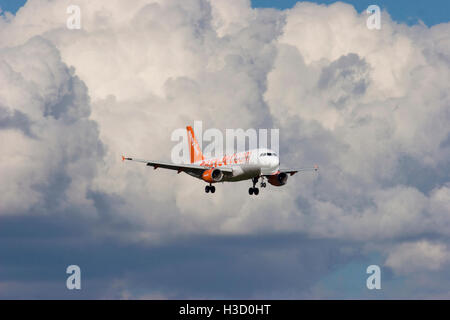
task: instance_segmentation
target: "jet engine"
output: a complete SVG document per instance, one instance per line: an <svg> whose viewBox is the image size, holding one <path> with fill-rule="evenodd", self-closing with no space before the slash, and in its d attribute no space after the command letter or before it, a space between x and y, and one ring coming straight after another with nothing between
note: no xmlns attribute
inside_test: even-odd
<svg viewBox="0 0 450 320"><path fill-rule="evenodd" d="M276 186L281 186L286 184L288 179L288 175L286 173L282 172L281 173L275 174L268 177L268 182L273 185Z"/></svg>
<svg viewBox="0 0 450 320"><path fill-rule="evenodd" d="M209 183L219 182L221 181L223 177L223 173L220 169L216 168L212 168L214 169L210 169L203 172L202 177L203 180Z"/></svg>

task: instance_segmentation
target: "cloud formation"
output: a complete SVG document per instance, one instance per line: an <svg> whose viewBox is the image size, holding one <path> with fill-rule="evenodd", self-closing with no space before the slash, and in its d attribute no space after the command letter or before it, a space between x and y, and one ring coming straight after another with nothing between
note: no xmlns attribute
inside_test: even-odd
<svg viewBox="0 0 450 320"><path fill-rule="evenodd" d="M75 206L79 209L90 206L85 196L92 179L95 175L97 162L103 156L103 147L99 137L97 124L90 119L90 102L86 86L61 59L59 52L52 43L38 36L17 47L0 49L0 77L2 85L0 90L1 118L0 124L2 139L1 175L2 179L1 187L2 198L0 209L1 214L23 214L30 211L40 212L41 214L52 213L70 206Z"/></svg>
<svg viewBox="0 0 450 320"><path fill-rule="evenodd" d="M140 249L147 253L148 246L167 246L180 237L244 237L295 234L305 243L316 238L315 253L309 253L304 270L319 270L313 280L335 271L336 266L354 261L366 261L372 251L382 256L376 262L409 281L411 272L436 272L436 278L449 263L450 197L450 24L406 26L391 20L387 11L382 13L382 30L369 30L366 26L367 15L342 2L327 6L303 2L288 10L252 9L248 0L212 1L203 0L173 1L136 0L132 5L119 1L62 1L31 0L13 17L0 17L0 138L3 144L0 159L0 219L20 229L17 222L50 217L86 236L84 245L114 236L119 246L143 243ZM188 177L119 161L122 153L148 159L168 160L173 143L170 139L172 131L201 119L205 128L280 128L281 160L286 167L298 167L318 163L322 169L318 175L296 175L282 188L265 190L257 197L248 197L246 183L219 186L213 197L202 192L202 183ZM277 286L257 287L245 293L262 297L329 297L333 294L304 279L298 279L299 288L293 290L283 279ZM208 295L208 289L187 285L190 290L181 290L175 283L157 292L132 288L138 281L125 276L118 281L125 295L182 297ZM67 5L79 4L82 15L80 31L66 29ZM294 247L287 253L265 252L262 239L259 246L249 246L264 256L288 262L290 254L297 255ZM236 275L256 267L239 255ZM418 285L432 295L446 294L444 289L430 292L435 283L432 278ZM62 234L55 237L63 242L80 241ZM91 297L108 296L99 287ZM5 272L0 281L10 280L11 273ZM329 254L322 261L322 247ZM291 262L297 266L302 263L296 258ZM223 292L224 297L240 291ZM298 249L300 257L308 249ZM390 296L404 293L393 290ZM343 244L337 249L332 241ZM35 223L45 229L45 223Z"/></svg>

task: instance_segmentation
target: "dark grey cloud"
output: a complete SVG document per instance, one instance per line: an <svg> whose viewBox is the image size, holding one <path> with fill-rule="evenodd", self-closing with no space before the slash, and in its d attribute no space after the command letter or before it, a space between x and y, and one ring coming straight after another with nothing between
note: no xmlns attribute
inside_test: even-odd
<svg viewBox="0 0 450 320"><path fill-rule="evenodd" d="M150 296L154 293L159 293L168 298L271 298L274 291L288 298L302 297L319 279L340 265L362 257L361 252L347 253L341 249L352 247L352 243L308 239L298 234L263 234L251 236L192 236L175 239L160 245L141 243L124 243L113 237L98 237L96 230L100 224L105 224L119 232L120 228L104 220L82 219L70 213L45 217L39 216L1 217L0 258L2 265L0 272L0 283L11 283L11 290L0 290L1 298L20 298L24 292L11 295L15 288L27 283L26 297L41 298L96 298L100 297L123 298L126 293L135 298ZM82 272L82 290L77 293L65 289L65 268L71 264L80 265ZM44 290L49 285L53 290Z"/></svg>
<svg viewBox="0 0 450 320"><path fill-rule="evenodd" d="M368 77L369 69L368 64L355 53L350 53L350 54L342 56L338 59L322 69L318 83L318 87L323 90L328 90L340 91L339 93L335 93L331 102L338 108L342 108L349 103L348 99L352 97L363 95L367 88L370 77Z"/></svg>
<svg viewBox="0 0 450 320"><path fill-rule="evenodd" d="M0 129L15 129L20 131L29 137L34 137L31 130L31 126L32 124L28 116L20 111L16 110L12 112L6 108L0 106Z"/></svg>

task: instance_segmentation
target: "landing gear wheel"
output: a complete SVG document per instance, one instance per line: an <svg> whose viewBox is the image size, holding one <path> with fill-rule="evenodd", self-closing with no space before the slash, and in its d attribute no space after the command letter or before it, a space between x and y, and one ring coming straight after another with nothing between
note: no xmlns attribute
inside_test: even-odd
<svg viewBox="0 0 450 320"><path fill-rule="evenodd" d="M252 177L253 187L249 188L249 194L252 195L252 194L257 195L259 194L259 190L260 189L256 188L256 184L258 183L259 177L254 177L253 179ZM263 181L262 183L261 181L261 187L262 185Z"/></svg>
<svg viewBox="0 0 450 320"><path fill-rule="evenodd" d="M205 188L205 192L208 193L209 193L210 189L210 186L206 186ZM212 193L212 190L211 191Z"/></svg>
<svg viewBox="0 0 450 320"><path fill-rule="evenodd" d="M210 189L211 193L215 193L215 186L210 186Z"/></svg>

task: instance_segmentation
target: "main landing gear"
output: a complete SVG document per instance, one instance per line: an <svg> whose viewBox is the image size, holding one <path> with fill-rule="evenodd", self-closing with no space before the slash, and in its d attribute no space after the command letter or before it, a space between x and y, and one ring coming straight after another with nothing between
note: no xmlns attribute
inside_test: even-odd
<svg viewBox="0 0 450 320"><path fill-rule="evenodd" d="M253 187L249 188L249 195L258 195L259 193L259 189L255 187L259 179L259 177L256 177L252 179L253 185Z"/></svg>
<svg viewBox="0 0 450 320"><path fill-rule="evenodd" d="M210 184L211 185L207 185L205 188L205 192L207 193L212 192L210 193L215 193L215 186L213 186Z"/></svg>

